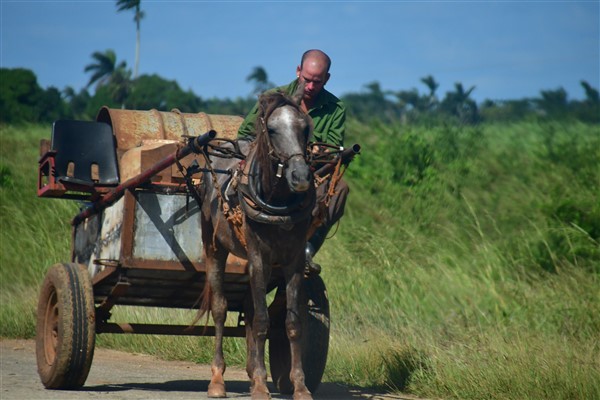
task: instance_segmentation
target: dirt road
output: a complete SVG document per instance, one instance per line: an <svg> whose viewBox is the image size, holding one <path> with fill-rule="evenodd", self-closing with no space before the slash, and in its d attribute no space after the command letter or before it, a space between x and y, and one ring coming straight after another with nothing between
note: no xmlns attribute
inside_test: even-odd
<svg viewBox="0 0 600 400"><path fill-rule="evenodd" d="M0 400L11 400L100 399L105 400L128 399L174 399L181 400L192 399L196 400L205 399L210 376L210 367L189 362L162 361L150 356L96 348L91 370L84 387L77 391L53 391L44 389L37 374L34 342L30 340L0 340ZM372 393L359 389L353 389L334 383L323 383L315 395L315 399L369 399L387 400L396 399L415 400L410 396L387 395ZM249 383L246 372L241 369L228 368L225 376L229 398L242 399L249 399ZM291 399L291 396L281 396L270 386L273 399Z"/></svg>

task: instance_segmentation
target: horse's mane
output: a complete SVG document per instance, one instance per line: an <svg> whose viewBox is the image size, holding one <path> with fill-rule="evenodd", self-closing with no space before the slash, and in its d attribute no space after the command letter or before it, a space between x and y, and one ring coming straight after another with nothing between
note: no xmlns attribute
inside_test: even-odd
<svg viewBox="0 0 600 400"><path fill-rule="evenodd" d="M299 110L299 106L292 98L292 97L281 91L265 92L259 97L258 104L258 112L255 127L255 139L254 143L255 149L255 160L260 166L264 166L261 171L263 188L267 187L271 181L273 171L270 167L271 158L269 152L270 151L267 122L273 111L279 107L289 105Z"/></svg>

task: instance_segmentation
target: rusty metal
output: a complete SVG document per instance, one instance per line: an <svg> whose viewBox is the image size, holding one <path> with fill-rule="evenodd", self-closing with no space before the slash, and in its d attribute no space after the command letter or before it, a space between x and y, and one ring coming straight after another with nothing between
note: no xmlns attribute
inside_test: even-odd
<svg viewBox="0 0 600 400"><path fill-rule="evenodd" d="M98 321L107 321L110 317L110 311L117 303L120 297L124 296L127 292L131 286L128 281L119 281L112 289L110 294L105 299L96 309L96 313Z"/></svg>
<svg viewBox="0 0 600 400"><path fill-rule="evenodd" d="M112 189L98 201L78 215L72 220L72 225L76 225L90 216L98 213L118 200L126 191L137 187L149 180L152 176L170 166L180 159L195 151L200 151L200 148L216 136L215 130L211 130L189 141L188 145L181 148L173 154L165 158L141 174L131 178Z"/></svg>
<svg viewBox="0 0 600 400"><path fill-rule="evenodd" d="M135 213L136 201L133 192L129 191L125 195L123 200L124 202L123 225L121 240L121 257L123 265L132 265L132 257L134 244L133 240L135 225Z"/></svg>
<svg viewBox="0 0 600 400"><path fill-rule="evenodd" d="M197 326L175 325L153 324L129 323L124 322L118 323L109 323L104 320L99 320L96 325L96 332L101 333L124 334L146 334L163 335L186 336L215 336L215 326ZM285 291L278 291L268 310L271 323L269 329L268 335L275 331L285 330L286 306L286 298ZM238 326L224 328L224 336L229 337L245 337L246 333L245 327L242 323L244 319L244 313L240 312L238 319Z"/></svg>
<svg viewBox="0 0 600 400"><path fill-rule="evenodd" d="M39 150L40 148L40 153L39 155L41 159L47 152L51 151L51 141L47 139L43 138L40 141L40 145Z"/></svg>
<svg viewBox="0 0 600 400"><path fill-rule="evenodd" d="M110 279L118 273L118 269L115 267L108 267L103 270L98 272L97 274L92 277L92 286L95 287L99 284Z"/></svg>
<svg viewBox="0 0 600 400"><path fill-rule="evenodd" d="M154 109L149 111L114 109L103 107L98 113L96 121L108 123L112 127L116 140L118 153L121 154L125 151L141 145L143 141L160 140L167 140L180 141L182 136L198 136L213 129L218 133L218 137L236 139L238 129L244 119L238 116L209 114L203 113L183 113L177 110L169 112L158 111Z"/></svg>

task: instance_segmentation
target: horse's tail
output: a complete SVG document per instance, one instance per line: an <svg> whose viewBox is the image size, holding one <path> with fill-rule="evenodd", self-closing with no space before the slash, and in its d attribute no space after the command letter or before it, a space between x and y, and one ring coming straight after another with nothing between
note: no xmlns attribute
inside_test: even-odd
<svg viewBox="0 0 600 400"><path fill-rule="evenodd" d="M210 284L208 280L206 280L204 287L198 300L196 304L200 303L199 308L197 313L190 325L190 327L194 326L205 314L206 316L205 328L208 324L209 316L211 309L211 305L212 289Z"/></svg>

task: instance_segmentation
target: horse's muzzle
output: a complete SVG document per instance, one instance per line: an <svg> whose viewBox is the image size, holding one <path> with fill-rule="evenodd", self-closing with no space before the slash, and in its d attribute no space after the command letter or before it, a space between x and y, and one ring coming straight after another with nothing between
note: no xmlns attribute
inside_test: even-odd
<svg viewBox="0 0 600 400"><path fill-rule="evenodd" d="M299 155L295 155L288 160L288 164L286 172L286 177L290 190L297 193L307 191L310 186L312 177L309 166L303 156Z"/></svg>

